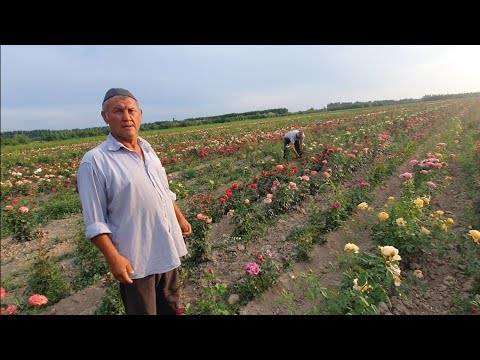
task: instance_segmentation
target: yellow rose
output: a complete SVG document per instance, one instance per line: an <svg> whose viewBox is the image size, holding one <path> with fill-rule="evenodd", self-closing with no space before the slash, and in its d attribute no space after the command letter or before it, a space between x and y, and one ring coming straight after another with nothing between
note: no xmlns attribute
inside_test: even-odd
<svg viewBox="0 0 480 360"><path fill-rule="evenodd" d="M345 253L346 252L350 251L354 251L355 253L359 253L360 250L358 246L352 243L347 243L344 248Z"/></svg>
<svg viewBox="0 0 480 360"><path fill-rule="evenodd" d="M363 203L358 204L358 208L362 210L364 210L368 208L368 204L365 202L361 202Z"/></svg>
<svg viewBox="0 0 480 360"><path fill-rule="evenodd" d="M480 231L476 230L470 230L469 233L470 235L476 243L480 243Z"/></svg>
<svg viewBox="0 0 480 360"><path fill-rule="evenodd" d="M387 220L389 218L389 214L385 212L380 212L378 215L378 217L382 220Z"/></svg>
<svg viewBox="0 0 480 360"><path fill-rule="evenodd" d="M423 234L430 235L431 233L432 232L424 227L421 227L420 233L421 232Z"/></svg>
<svg viewBox="0 0 480 360"><path fill-rule="evenodd" d="M416 198L418 199L414 200L415 205L419 208L422 208L424 205L424 201L420 198Z"/></svg>
<svg viewBox="0 0 480 360"><path fill-rule="evenodd" d="M379 247L380 250L383 257L388 259L400 261L401 259L398 249L392 246L382 246L384 247Z"/></svg>
<svg viewBox="0 0 480 360"><path fill-rule="evenodd" d="M417 270L414 271L414 275L418 278L420 279L424 277L422 271L417 269Z"/></svg>

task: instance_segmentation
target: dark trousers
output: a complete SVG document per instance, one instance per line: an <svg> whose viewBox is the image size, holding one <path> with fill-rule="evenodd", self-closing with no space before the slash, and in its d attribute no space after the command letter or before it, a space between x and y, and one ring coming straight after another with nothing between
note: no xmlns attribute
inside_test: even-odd
<svg viewBox="0 0 480 360"><path fill-rule="evenodd" d="M289 138L284 138L284 151L283 156L284 154L284 159L287 159L288 157L289 148L287 147L291 142ZM303 155L302 149L300 145L300 141L298 140L297 139L294 143L295 150L296 150L300 157L301 156Z"/></svg>
<svg viewBox="0 0 480 360"><path fill-rule="evenodd" d="M177 308L179 307L180 289L179 273L178 268L165 273L150 275L146 277L138 279L133 279L133 284L120 284L120 293L125 309L127 315L176 315Z"/></svg>

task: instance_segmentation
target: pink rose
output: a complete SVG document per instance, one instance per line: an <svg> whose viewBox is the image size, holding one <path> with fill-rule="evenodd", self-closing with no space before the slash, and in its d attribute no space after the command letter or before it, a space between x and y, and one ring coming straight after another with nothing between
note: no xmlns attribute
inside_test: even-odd
<svg viewBox="0 0 480 360"><path fill-rule="evenodd" d="M259 266L254 262L250 262L252 263L247 263L244 268L247 274L250 275L258 275L258 274L261 270Z"/></svg>
<svg viewBox="0 0 480 360"><path fill-rule="evenodd" d="M35 294L31 296L28 301L30 305L37 306L45 305L48 301L47 297L44 296L39 294Z"/></svg>
<svg viewBox="0 0 480 360"><path fill-rule="evenodd" d="M17 312L17 306L15 305L9 305L6 310L8 314L13 315Z"/></svg>
<svg viewBox="0 0 480 360"><path fill-rule="evenodd" d="M425 184L428 186L433 189L436 189L437 185L436 187L436 184L430 181L429 181Z"/></svg>
<svg viewBox="0 0 480 360"><path fill-rule="evenodd" d="M182 315L184 313L185 309L184 307L180 307L176 309L176 315Z"/></svg>

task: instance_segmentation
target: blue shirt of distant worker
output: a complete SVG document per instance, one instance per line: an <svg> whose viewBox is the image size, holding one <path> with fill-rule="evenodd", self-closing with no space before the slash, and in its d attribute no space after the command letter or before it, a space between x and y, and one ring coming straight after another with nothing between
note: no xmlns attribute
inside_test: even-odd
<svg viewBox="0 0 480 360"><path fill-rule="evenodd" d="M303 153L302 146L303 148L303 143L305 138L305 134L304 131L298 130L294 129L296 130L292 130L285 134L284 139L284 159L288 158L289 149L291 146L296 156L297 157L302 157ZM293 144L293 148L291 145Z"/></svg>

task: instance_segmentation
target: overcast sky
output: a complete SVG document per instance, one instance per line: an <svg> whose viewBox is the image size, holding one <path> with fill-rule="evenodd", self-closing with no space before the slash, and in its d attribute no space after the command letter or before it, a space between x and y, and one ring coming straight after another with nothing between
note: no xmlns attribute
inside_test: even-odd
<svg viewBox="0 0 480 360"><path fill-rule="evenodd" d="M1 131L45 129L56 130L105 126L100 114L104 93L111 87L124 87L135 95L144 111L143 123L262 110L274 108L286 108L291 112L323 108L330 102L367 101L391 99L419 98L427 94L448 94L480 91L480 45L459 46L421 45L301 45L191 45L151 45L147 46L79 45L64 46L56 45L1 45Z"/></svg>

